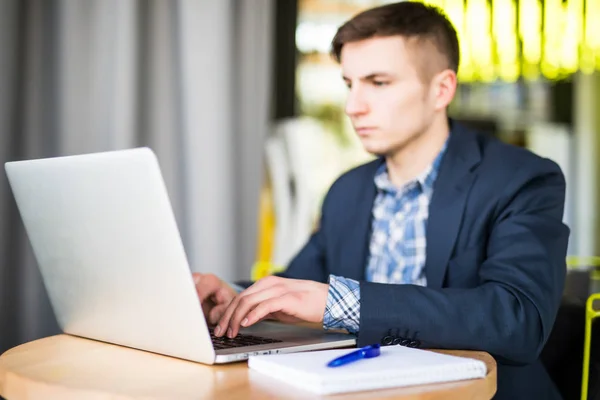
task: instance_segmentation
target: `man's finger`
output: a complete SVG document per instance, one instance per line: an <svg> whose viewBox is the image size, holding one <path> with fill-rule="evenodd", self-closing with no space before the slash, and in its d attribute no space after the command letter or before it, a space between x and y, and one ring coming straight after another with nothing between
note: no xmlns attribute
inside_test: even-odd
<svg viewBox="0 0 600 400"><path fill-rule="evenodd" d="M234 337L233 330L229 331L231 319L234 313L238 308L241 301L248 302L247 298L257 293L267 290L273 286L281 283L280 278L270 277L275 279L269 279L265 278L264 282L259 281L235 297L231 302L215 328L214 334L218 337L225 335L232 337Z"/></svg>
<svg viewBox="0 0 600 400"><path fill-rule="evenodd" d="M227 334L227 331L232 314L235 311L240 300L245 297L253 294L259 291L265 290L270 287L278 285L285 287L287 290L291 290L292 286L302 281L293 279L277 277L278 276L268 276L256 282L251 286L236 296L230 304L215 329L215 335L219 337Z"/></svg>
<svg viewBox="0 0 600 400"><path fill-rule="evenodd" d="M215 336L220 337L227 333L227 329L231 316L235 310L240 299L248 295L245 291L236 296L229 304L224 312L221 317L215 328L214 333Z"/></svg>
<svg viewBox="0 0 600 400"><path fill-rule="evenodd" d="M273 298L278 298L287 292L287 288L282 285L275 285L261 291L250 294L240 298L236 306L231 315L227 325L224 324L225 320L221 325L221 329L227 329L227 335L230 337L235 337L238 333L240 328L240 324L244 321L248 313L257 306L266 301Z"/></svg>
<svg viewBox="0 0 600 400"><path fill-rule="evenodd" d="M235 296L235 294L227 287L223 287L223 286L218 290L216 291L213 297L215 302L215 303L220 305L223 304L226 306L232 301Z"/></svg>
<svg viewBox="0 0 600 400"><path fill-rule="evenodd" d="M195 275L194 277L196 284L196 289L200 302L204 302L208 298L216 293L222 286L221 280L213 274L208 274L204 275Z"/></svg>
<svg viewBox="0 0 600 400"><path fill-rule="evenodd" d="M290 279L283 278L275 276L268 276L259 280L254 283L249 287L242 292L247 295L261 291L273 286L278 285L286 285Z"/></svg>
<svg viewBox="0 0 600 400"><path fill-rule="evenodd" d="M201 306L204 316L207 317L209 316L210 312L214 306L214 303L210 301L206 301L201 303Z"/></svg>
<svg viewBox="0 0 600 400"><path fill-rule="evenodd" d="M281 278L271 276L262 279L256 282L248 288L233 298L220 320L214 331L215 336L220 337L227 334L230 319L234 311L235 311L240 300L246 297L271 286L277 283Z"/></svg>
<svg viewBox="0 0 600 400"><path fill-rule="evenodd" d="M219 321L224 313L227 307L227 305L225 304L221 304L216 306L211 309L207 317L208 321L210 325L216 325Z"/></svg>
<svg viewBox="0 0 600 400"><path fill-rule="evenodd" d="M296 298L288 293L279 297L271 298L261 303L248 313L246 317L247 321L242 322L243 327L249 326L265 318L270 314L282 313L293 317L299 312L295 308L302 305L296 302Z"/></svg>

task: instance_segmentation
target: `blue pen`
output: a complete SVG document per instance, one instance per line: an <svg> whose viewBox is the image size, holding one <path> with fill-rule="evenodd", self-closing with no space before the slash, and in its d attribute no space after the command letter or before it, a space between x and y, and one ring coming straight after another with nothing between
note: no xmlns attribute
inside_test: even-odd
<svg viewBox="0 0 600 400"><path fill-rule="evenodd" d="M380 355L380 344L374 344L362 348L347 354L334 359L327 364L328 367L338 367L362 359L367 358L371 358L376 357Z"/></svg>

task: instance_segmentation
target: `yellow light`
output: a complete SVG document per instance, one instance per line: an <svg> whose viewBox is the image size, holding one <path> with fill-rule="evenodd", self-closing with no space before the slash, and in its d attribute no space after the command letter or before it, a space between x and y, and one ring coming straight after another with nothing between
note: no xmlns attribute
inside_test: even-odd
<svg viewBox="0 0 600 400"><path fill-rule="evenodd" d="M496 46L496 53L499 77L504 80L511 82L517 80L520 72L518 57L516 30L516 8L513 0L493 0L492 5L492 30L493 36Z"/></svg>
<svg viewBox="0 0 600 400"><path fill-rule="evenodd" d="M543 57L541 61L541 69L543 74L550 79L554 79L558 77L560 66L560 61L562 45L561 39L564 29L563 25L562 6L562 0L545 0L544 9L544 30L543 37L544 41L543 46Z"/></svg>
<svg viewBox="0 0 600 400"><path fill-rule="evenodd" d="M482 81L487 82L491 81L495 78L494 67L492 56L492 46L490 24L490 14L489 5L486 0L467 0L466 10L465 31L466 35L469 39L469 43L463 43L463 46L470 46L470 48L475 77Z"/></svg>
<svg viewBox="0 0 600 400"><path fill-rule="evenodd" d="M458 74L458 78L460 81L467 82L473 80L473 66L469 47L466 39L464 23L465 17L465 13L463 0L445 0L444 5L444 10L450 20L456 29L460 47L460 64Z"/></svg>
<svg viewBox="0 0 600 400"><path fill-rule="evenodd" d="M522 43L522 52L523 74L526 79L536 79L539 74L539 65L542 53L542 23L541 6L539 0L519 0L519 33Z"/></svg>
<svg viewBox="0 0 600 400"><path fill-rule="evenodd" d="M588 73L593 72L594 68L600 69L600 0L586 0L585 27L582 50L581 68L583 72Z"/></svg>
<svg viewBox="0 0 600 400"><path fill-rule="evenodd" d="M586 6L585 25L584 40L585 44L594 50L600 50L600 0L586 0Z"/></svg>
<svg viewBox="0 0 600 400"><path fill-rule="evenodd" d="M579 53L579 46L583 37L582 33L583 13L583 0L568 0L568 3L563 3L564 27L564 31L562 39L561 64L561 73L566 74L575 73L578 67Z"/></svg>
<svg viewBox="0 0 600 400"><path fill-rule="evenodd" d="M562 78L579 70L589 73L600 69L600 0L490 0L430 0L430 3L443 9L456 28L461 48L460 54L461 62L458 76L460 81L479 81L488 82L498 78L512 82L522 76L528 79L537 79L541 73L548 79Z"/></svg>
<svg viewBox="0 0 600 400"><path fill-rule="evenodd" d="M429 0L425 2L428 4L430 4L440 8L441 9L445 8L444 7L444 0Z"/></svg>

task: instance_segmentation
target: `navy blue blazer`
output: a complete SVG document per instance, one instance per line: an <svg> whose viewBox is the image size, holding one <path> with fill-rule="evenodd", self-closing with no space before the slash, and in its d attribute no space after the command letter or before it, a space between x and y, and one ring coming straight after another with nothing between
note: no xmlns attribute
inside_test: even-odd
<svg viewBox="0 0 600 400"><path fill-rule="evenodd" d="M511 146L491 137L478 134L452 122L451 134L434 188L429 211L425 273L428 286L371 283L365 281L371 225L372 209L376 194L374 175L382 159L360 166L342 175L331 187L324 201L320 226L281 276L326 282L331 274L359 280L361 296L359 346L375 343L398 344L424 348L469 349L489 352L498 361L498 387L496 399L551 399L560 397L538 357L552 329L564 287L569 230L562 222L565 197L565 180L560 168L553 162L521 148Z"/></svg>

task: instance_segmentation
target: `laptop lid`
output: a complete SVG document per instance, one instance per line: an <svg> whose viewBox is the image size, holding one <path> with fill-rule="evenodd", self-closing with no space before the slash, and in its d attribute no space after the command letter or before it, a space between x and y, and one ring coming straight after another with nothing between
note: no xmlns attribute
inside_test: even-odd
<svg viewBox="0 0 600 400"><path fill-rule="evenodd" d="M59 324L66 333L210 364L215 361L215 353L197 296L186 256L155 154L148 147L100 153L5 163L5 169Z"/></svg>

